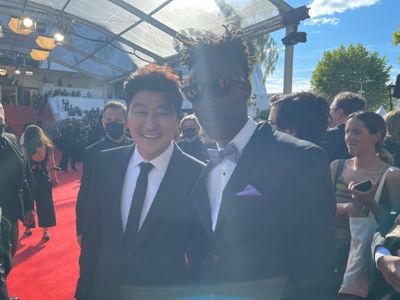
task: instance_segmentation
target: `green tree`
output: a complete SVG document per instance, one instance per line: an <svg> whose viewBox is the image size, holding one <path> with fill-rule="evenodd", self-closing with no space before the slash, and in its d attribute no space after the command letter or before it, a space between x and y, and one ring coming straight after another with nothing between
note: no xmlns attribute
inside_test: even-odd
<svg viewBox="0 0 400 300"><path fill-rule="evenodd" d="M393 33L393 44L396 45L400 44L400 26L399 26L397 31ZM400 64L400 54L398 58L399 62Z"/></svg>
<svg viewBox="0 0 400 300"><path fill-rule="evenodd" d="M382 105L387 106L388 90L386 85L390 78L390 74L391 66L388 66L385 57L379 57L377 52L371 52L360 44L356 45L349 45L347 48L342 45L337 49L330 51L325 51L322 59L318 62L316 67L312 74L311 85L315 91L325 93L331 100L337 94L344 91L360 92L362 86L363 95L367 100L369 108L374 109Z"/></svg>

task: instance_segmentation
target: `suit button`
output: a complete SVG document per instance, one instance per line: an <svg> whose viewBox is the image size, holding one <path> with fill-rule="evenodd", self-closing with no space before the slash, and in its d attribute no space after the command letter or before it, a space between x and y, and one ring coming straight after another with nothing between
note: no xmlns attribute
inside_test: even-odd
<svg viewBox="0 0 400 300"><path fill-rule="evenodd" d="M218 263L219 258L218 257L215 253L212 258L212 260L215 262L213 263Z"/></svg>

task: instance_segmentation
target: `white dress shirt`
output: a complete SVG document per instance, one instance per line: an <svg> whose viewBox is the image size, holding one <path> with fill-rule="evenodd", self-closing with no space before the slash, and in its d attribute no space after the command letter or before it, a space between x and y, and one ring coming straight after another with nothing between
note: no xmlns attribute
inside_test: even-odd
<svg viewBox="0 0 400 300"><path fill-rule="evenodd" d="M149 162L154 166L149 173L148 178L148 185L139 223L139 229L140 229L150 209L166 171L173 153L174 147L172 141L170 146L160 155ZM141 155L136 146L135 148L132 157L130 158L124 180L121 199L121 207L120 205L123 230L125 231L128 219L136 184L140 171L140 163L147 162Z"/></svg>
<svg viewBox="0 0 400 300"><path fill-rule="evenodd" d="M231 160L224 158L222 162L212 168L208 175L206 179L206 183L208 195L210 202L211 212L212 226L212 230L215 231L217 221L221 204L222 196L224 190L237 164ZM238 152L239 158L243 150L248 143L251 137L256 129L257 125L250 117L243 127L230 143L234 145Z"/></svg>

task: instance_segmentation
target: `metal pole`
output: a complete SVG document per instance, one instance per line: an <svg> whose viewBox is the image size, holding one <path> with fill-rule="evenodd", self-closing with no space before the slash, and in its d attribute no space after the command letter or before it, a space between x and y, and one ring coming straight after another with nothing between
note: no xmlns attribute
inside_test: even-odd
<svg viewBox="0 0 400 300"><path fill-rule="evenodd" d="M289 46L285 46L285 52L284 73L284 80L283 93L285 94L290 93L292 92L292 88L293 68L294 46L293 45ZM286 28L286 36L290 33L294 31L294 28L290 26Z"/></svg>

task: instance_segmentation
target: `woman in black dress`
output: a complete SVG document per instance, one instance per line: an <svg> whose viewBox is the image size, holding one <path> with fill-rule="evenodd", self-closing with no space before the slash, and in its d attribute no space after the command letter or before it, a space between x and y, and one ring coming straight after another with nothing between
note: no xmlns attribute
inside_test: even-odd
<svg viewBox="0 0 400 300"><path fill-rule="evenodd" d="M56 225L56 219L52 193L52 186L59 183L56 171L57 168L55 163L53 151L54 146L51 140L46 135L41 128L35 125L29 125L24 132L24 141L23 146L24 152L30 164L34 178L34 186L32 189L32 195L36 203L36 208L39 226L43 228L43 240L48 241L50 237L48 230L48 228ZM27 236L32 234L29 228L26 228L25 233Z"/></svg>

